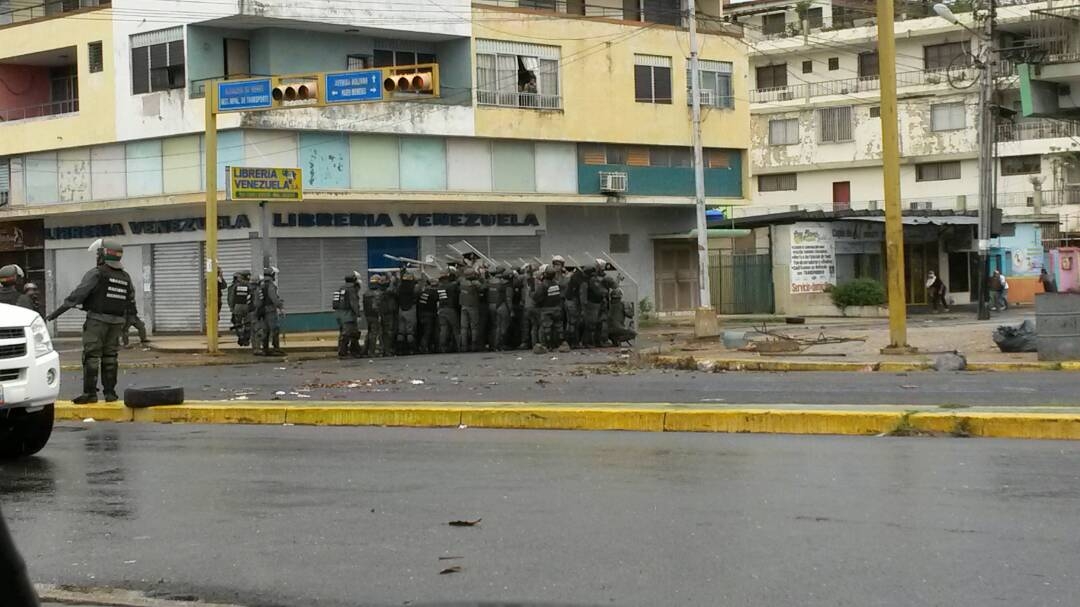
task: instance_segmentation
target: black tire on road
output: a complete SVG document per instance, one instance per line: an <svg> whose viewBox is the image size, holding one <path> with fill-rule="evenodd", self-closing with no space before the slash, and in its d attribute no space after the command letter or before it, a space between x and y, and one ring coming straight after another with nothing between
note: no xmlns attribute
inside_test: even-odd
<svg viewBox="0 0 1080 607"><path fill-rule="evenodd" d="M7 413L7 417L0 419L0 459L7 460L34 455L44 448L50 438L54 423L55 409L53 404L48 404L39 411L29 412L21 410L12 410Z"/></svg>
<svg viewBox="0 0 1080 607"><path fill-rule="evenodd" d="M154 406L184 404L184 392L182 387L164 386L141 388L127 388L124 393L124 404L131 408L142 408Z"/></svg>

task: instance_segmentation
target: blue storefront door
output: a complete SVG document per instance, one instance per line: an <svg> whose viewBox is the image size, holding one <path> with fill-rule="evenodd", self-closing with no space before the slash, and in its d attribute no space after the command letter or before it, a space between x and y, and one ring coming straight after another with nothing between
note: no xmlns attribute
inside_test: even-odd
<svg viewBox="0 0 1080 607"><path fill-rule="evenodd" d="M366 239L367 243L368 278L375 273L380 273L400 269L401 263L385 257L388 255L415 259L419 259L419 237L370 237Z"/></svg>

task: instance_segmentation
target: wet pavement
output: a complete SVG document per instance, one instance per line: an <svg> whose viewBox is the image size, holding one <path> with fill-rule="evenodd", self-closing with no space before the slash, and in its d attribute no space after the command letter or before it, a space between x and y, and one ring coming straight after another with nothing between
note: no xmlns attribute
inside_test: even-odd
<svg viewBox="0 0 1080 607"><path fill-rule="evenodd" d="M41 457L0 467L0 501L33 576L40 583L137 589L158 598L189 599L264 606L327 606L444 604L453 601L542 601L580 605L958 606L1080 604L1080 539L1072 530L1080 507L1080 443L1044 441L716 435L706 434L81 424L61 426ZM479 520L474 527L451 527L447 522Z"/></svg>
<svg viewBox="0 0 1080 607"><path fill-rule="evenodd" d="M630 355L622 350L611 349L537 355L521 352L418 356L378 359L291 361L268 361L254 365L121 370L119 386L182 385L189 400L279 400L403 401L645 402L763 404L778 403L823 404L1001 405L1080 404L1079 375L1070 372L858 373L816 372L744 372L714 373L640 368L630 365ZM79 372L63 372L61 397L69 399L82 392Z"/></svg>

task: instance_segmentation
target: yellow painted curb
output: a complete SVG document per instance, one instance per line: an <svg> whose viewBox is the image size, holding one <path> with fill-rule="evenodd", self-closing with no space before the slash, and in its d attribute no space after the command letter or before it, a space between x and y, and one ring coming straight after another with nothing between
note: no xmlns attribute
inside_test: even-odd
<svg viewBox="0 0 1080 607"><path fill-rule="evenodd" d="M658 409L615 409L593 408L570 408L545 406L526 408L469 408L461 410L461 424L468 427L487 428L530 429L594 430L663 431L665 411Z"/></svg>
<svg viewBox="0 0 1080 607"><path fill-rule="evenodd" d="M724 359L696 358L692 356L661 355L651 358L658 367L690 370L713 371L816 372L906 372L930 370L933 364L926 361L889 361L867 362L831 361L811 361L776 359ZM1005 361L1001 362L968 362L967 371L1054 371L1059 370L1080 371L1080 362Z"/></svg>
<svg viewBox="0 0 1080 607"><path fill-rule="evenodd" d="M164 406L134 409L132 421L139 422L212 424L286 424L287 406L248 405L226 405L222 406L185 404L176 406Z"/></svg>
<svg viewBox="0 0 1080 607"><path fill-rule="evenodd" d="M708 432L865 435L871 435L885 433L895 428L903 413L892 412L776 410L764 409L728 410L679 410L666 412L664 431L681 432Z"/></svg>
<svg viewBox="0 0 1080 607"><path fill-rule="evenodd" d="M82 421L87 418L91 418L97 421L126 422L132 421L132 410L127 408L120 404L108 404L76 405L68 401L58 401L55 405L55 419L65 421Z"/></svg>
<svg viewBox="0 0 1080 607"><path fill-rule="evenodd" d="M1022 361L1015 362L971 362L967 363L967 370L972 371L998 371L1003 372L1026 371L1049 371L1064 370L1062 363L1056 362Z"/></svg>
<svg viewBox="0 0 1080 607"><path fill-rule="evenodd" d="M286 422L301 425L349 426L392 426L415 427L456 427L460 425L462 413L460 408L435 407L427 408L369 407L316 407L301 406L289 408L286 415Z"/></svg>
<svg viewBox="0 0 1080 607"><path fill-rule="evenodd" d="M343 426L453 427L520 429L606 430L665 432L767 433L821 435L877 435L889 433L905 422L909 430L941 435L1011 438L1080 440L1080 414L1074 413L879 411L812 409L774 409L758 407L712 409L678 408L669 404L645 404L638 406L563 404L486 403L474 405L427 403L352 403L335 406L319 403L293 405L282 402L204 403L134 409L108 404L81 406L61 401L56 408L58 421L79 421L90 417L98 421L212 424L283 424Z"/></svg>

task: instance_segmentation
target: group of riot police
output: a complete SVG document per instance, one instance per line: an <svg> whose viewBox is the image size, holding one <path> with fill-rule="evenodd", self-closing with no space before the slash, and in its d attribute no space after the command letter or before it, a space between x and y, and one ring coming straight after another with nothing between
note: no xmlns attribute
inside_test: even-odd
<svg viewBox="0 0 1080 607"><path fill-rule="evenodd" d="M338 356L342 358L461 352L500 351L511 349L531 349L537 353L574 348L616 345L634 340L632 302L624 302L620 279L604 259L584 267L570 267L561 256L555 255L550 263L537 266L528 262L518 269L487 263L467 254L460 262L441 267L438 276L426 276L420 267L403 267L400 272L371 275L365 290L357 272L344 277L343 283L330 297L339 327ZM360 319L368 327L364 345L360 345Z"/></svg>
<svg viewBox="0 0 1080 607"><path fill-rule="evenodd" d="M20 266L12 264L0 267L0 303L18 306L33 310L39 313L43 311L37 286L31 282L25 282L25 274Z"/></svg>
<svg viewBox="0 0 1080 607"><path fill-rule="evenodd" d="M277 270L273 268L265 268L261 280L254 282L250 271L242 271L233 275L232 282L227 288L227 300L231 315L232 330L236 334L238 345L252 348L252 353L257 356L279 356L284 354L280 346L281 331L280 327L284 314L284 304L278 292L277 283Z"/></svg>

